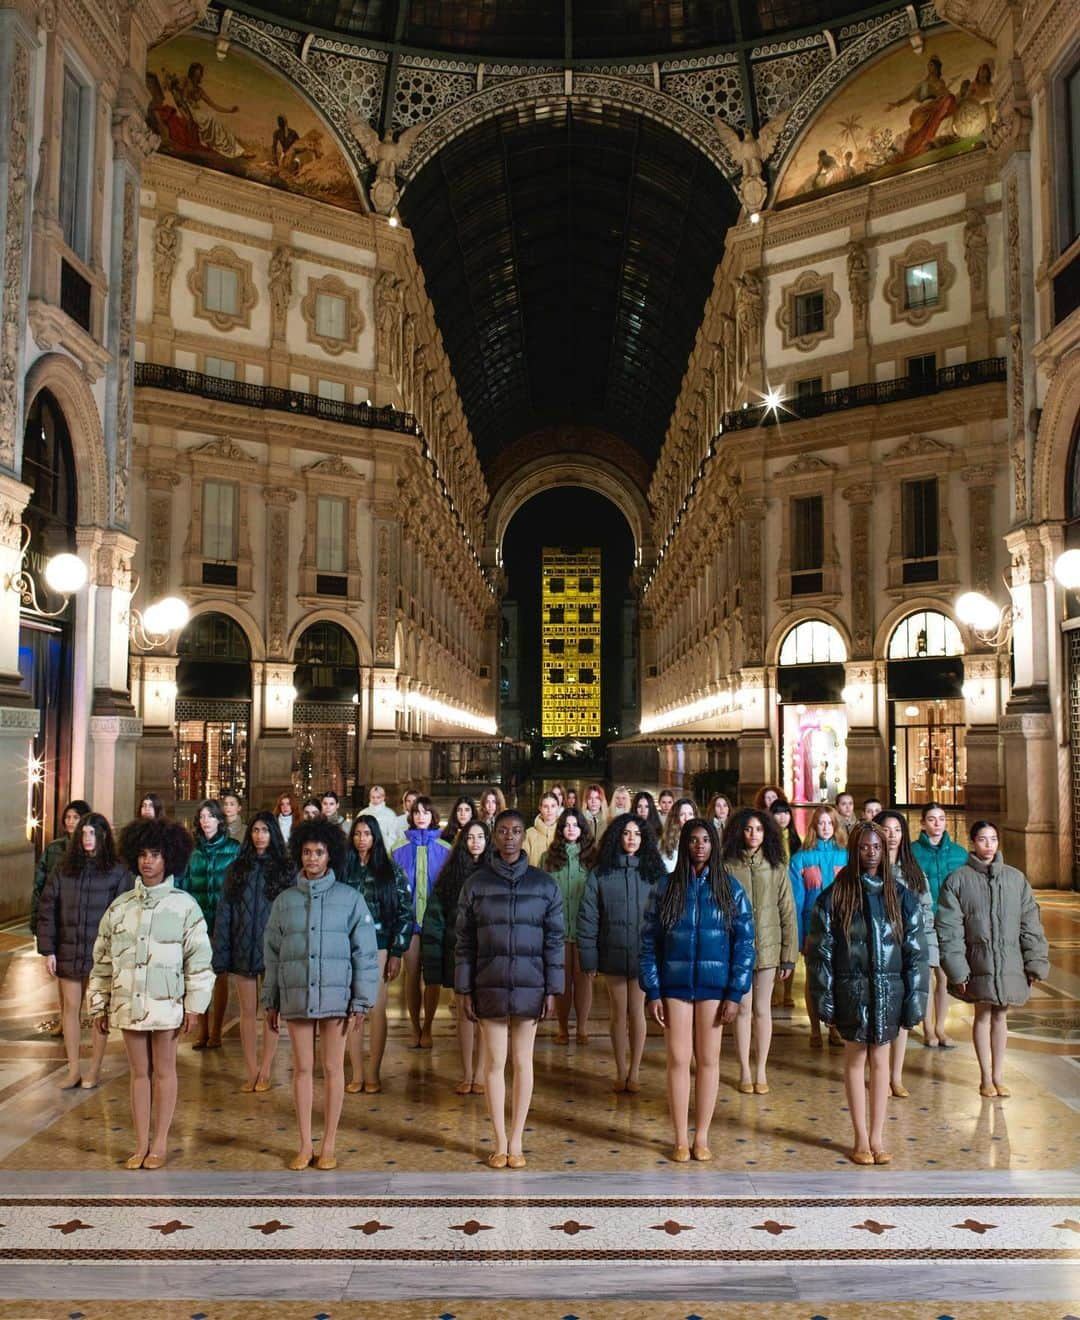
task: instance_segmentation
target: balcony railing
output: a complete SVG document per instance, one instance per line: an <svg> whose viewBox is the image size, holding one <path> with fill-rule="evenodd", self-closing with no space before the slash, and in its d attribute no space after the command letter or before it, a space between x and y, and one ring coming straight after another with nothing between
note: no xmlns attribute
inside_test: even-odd
<svg viewBox="0 0 1080 1320"><path fill-rule="evenodd" d="M141 387L168 390L222 402L310 417L353 426L387 430L404 434L419 434L414 415L388 406L376 407L368 403L351 403L324 398L313 394L231 380L190 370L154 363L135 363L135 385Z"/></svg>
<svg viewBox="0 0 1080 1320"><path fill-rule="evenodd" d="M856 408L885 404L933 395L950 390L1006 380L1006 358L996 357L941 368L931 375L906 376L890 380L871 382L784 400L775 407L764 403L729 412L723 417L723 432L735 431L795 422Z"/></svg>

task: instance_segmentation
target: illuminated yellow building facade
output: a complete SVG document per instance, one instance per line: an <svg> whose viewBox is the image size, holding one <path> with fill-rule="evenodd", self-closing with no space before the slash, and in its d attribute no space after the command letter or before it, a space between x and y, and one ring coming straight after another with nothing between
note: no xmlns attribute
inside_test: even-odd
<svg viewBox="0 0 1080 1320"><path fill-rule="evenodd" d="M542 734L543 738L599 737L601 714L601 597L601 556L599 548L569 549L561 547L545 547L542 553Z"/></svg>

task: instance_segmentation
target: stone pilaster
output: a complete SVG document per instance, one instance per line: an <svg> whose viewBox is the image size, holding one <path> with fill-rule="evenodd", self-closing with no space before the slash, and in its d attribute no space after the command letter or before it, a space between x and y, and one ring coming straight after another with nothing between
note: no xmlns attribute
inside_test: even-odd
<svg viewBox="0 0 1080 1320"><path fill-rule="evenodd" d="M30 697L23 689L19 671L19 636L21 600L16 581L22 569L22 516L32 492L31 488L0 472L0 707L29 705Z"/></svg>

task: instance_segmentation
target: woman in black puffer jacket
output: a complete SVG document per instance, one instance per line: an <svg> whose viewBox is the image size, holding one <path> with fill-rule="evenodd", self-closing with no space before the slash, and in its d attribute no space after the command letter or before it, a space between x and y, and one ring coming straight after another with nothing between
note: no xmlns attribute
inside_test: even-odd
<svg viewBox="0 0 1080 1320"><path fill-rule="evenodd" d="M486 1056L485 1083L488 1107L495 1132L495 1151L487 1161L492 1168L525 1168L522 1139L533 1087L533 1048L538 1021L555 1012L555 997L564 990L564 924L561 892L552 877L530 865L524 847L525 825L520 813L510 810L500 813L494 825L494 849L488 863L477 868L465 882L458 903L455 982L461 1010L470 1020L479 1019ZM505 1123L505 1067L509 1047L513 1056L512 1123L508 1142Z"/></svg>
<svg viewBox="0 0 1080 1320"><path fill-rule="evenodd" d="M884 1129L890 1092L890 1044L902 1026L910 1030L923 1020L929 983L929 958L917 894L895 882L888 865L888 842L883 826L867 821L851 832L847 862L830 887L822 891L811 912L807 962L809 994L821 1022L836 1026L844 1041L845 1088L856 1140L850 1158L859 1165L890 1163L891 1156L883 1149ZM870 1059L870 1111L868 1125L864 1072Z"/></svg>
<svg viewBox="0 0 1080 1320"><path fill-rule="evenodd" d="M240 1003L240 1034L245 1063L246 1078L241 1088L244 1093L269 1091L270 1075L280 1035L265 1025L261 1063L257 1048L257 1018L259 979L264 974L264 934L271 907L278 894L295 882L295 869L288 854L276 817L269 811L259 811L250 819L238 857L227 868L213 931L213 970L217 975L232 974Z"/></svg>
<svg viewBox="0 0 1080 1320"><path fill-rule="evenodd" d="M61 982L63 1033L69 1071L61 1088L66 1089L97 1087L108 1034L92 1031L92 1053L90 1069L85 1078L80 1078L81 1010L86 983L93 966L93 950L101 918L115 897L131 888L131 877L125 864L117 858L112 832L107 819L91 811L81 818L73 833L67 852L48 878L40 898L36 931L38 952L46 959L47 970Z"/></svg>

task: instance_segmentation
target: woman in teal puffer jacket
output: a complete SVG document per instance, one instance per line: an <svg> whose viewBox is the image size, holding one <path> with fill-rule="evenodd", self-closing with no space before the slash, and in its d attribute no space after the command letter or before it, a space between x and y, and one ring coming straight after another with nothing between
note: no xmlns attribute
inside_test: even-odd
<svg viewBox="0 0 1080 1320"><path fill-rule="evenodd" d="M793 856L789 864L789 874L798 917L800 946L805 956L811 913L819 895L831 886L836 875L847 862L847 835L838 812L832 805L820 804L812 813L802 846ZM820 1025L812 999L808 978L805 990L805 1001L810 1024L810 1047L820 1049L823 1044ZM843 1042L834 1027L829 1030L829 1046L840 1048Z"/></svg>
<svg viewBox="0 0 1080 1320"><path fill-rule="evenodd" d="M921 813L922 832L912 844L912 851L915 859L927 879L935 913L937 909L942 888L947 877L967 862L967 850L951 838L946 827L947 820L945 808L934 801L923 806ZM932 1010L928 1007L927 1022L931 1033L927 1038L927 1045L937 1045L943 1048L952 1048L954 1043L946 1032L946 1020L948 1009L948 984L943 968L939 966L935 972L935 986L932 993Z"/></svg>
<svg viewBox="0 0 1080 1320"><path fill-rule="evenodd" d="M175 879L176 887L191 894L201 908L209 933L214 931L218 906L224 887L227 870L239 855L241 845L229 835L224 812L218 800L205 800L200 804L192 830L195 842L185 875ZM213 998L208 1012L202 1016L198 1033L192 1047L196 1050L220 1048L223 1024L228 1000L229 987L227 972L216 976Z"/></svg>
<svg viewBox="0 0 1080 1320"><path fill-rule="evenodd" d="M335 879L344 867L346 842L340 828L326 820L306 821L290 833L289 849L301 872L296 885L283 891L274 902L265 932L265 978L262 995L269 1028L277 1030L283 1017L289 1030L293 1056L293 1091L300 1142L299 1152L288 1167L299 1172L312 1163L312 1110L315 1043L318 1028L324 1079L324 1128L317 1168L336 1168L335 1142L344 1096L344 1057L348 1033L373 1007L378 995L379 963L374 921L362 894Z"/></svg>

